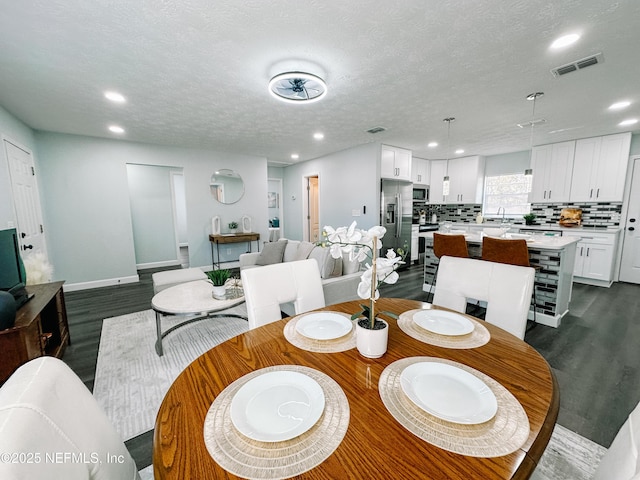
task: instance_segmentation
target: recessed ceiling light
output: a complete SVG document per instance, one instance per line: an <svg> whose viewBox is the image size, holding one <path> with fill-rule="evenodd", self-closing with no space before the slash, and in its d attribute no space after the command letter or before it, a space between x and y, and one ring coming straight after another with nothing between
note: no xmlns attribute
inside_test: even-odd
<svg viewBox="0 0 640 480"><path fill-rule="evenodd" d="M320 132L316 132L318 133L314 133L313 137L317 140L320 140L324 139L324 134Z"/></svg>
<svg viewBox="0 0 640 480"><path fill-rule="evenodd" d="M461 154L464 153L464 149L458 149L454 152L457 154Z"/></svg>
<svg viewBox="0 0 640 480"><path fill-rule="evenodd" d="M121 127L116 125L112 125L108 127L109 131L110 131L113 133L120 134L124 133L124 129Z"/></svg>
<svg viewBox="0 0 640 480"><path fill-rule="evenodd" d="M111 101L115 102L116 103L122 103L126 102L126 100L124 96L117 92L111 91L106 91L104 94L105 97Z"/></svg>
<svg viewBox="0 0 640 480"><path fill-rule="evenodd" d="M277 75L270 80L269 85L269 92L276 98L285 102L301 104L314 102L319 100L325 96L327 92L327 87L325 82L319 77L308 73L298 72L288 72Z"/></svg>
<svg viewBox="0 0 640 480"><path fill-rule="evenodd" d="M295 160L299 159L299 155L295 153L291 155L291 159Z"/></svg>
<svg viewBox="0 0 640 480"><path fill-rule="evenodd" d="M550 48L555 49L563 48L572 44L576 42L581 36L577 34L570 34L558 38L551 44Z"/></svg>
<svg viewBox="0 0 640 480"><path fill-rule="evenodd" d="M627 107L632 103L628 101L620 101L622 102L617 102L613 104L608 107L609 110L619 110L623 109Z"/></svg>
<svg viewBox="0 0 640 480"><path fill-rule="evenodd" d="M634 118L632 119L628 119L623 121L618 124L620 126L627 126L636 124L638 121L639 120Z"/></svg>
<svg viewBox="0 0 640 480"><path fill-rule="evenodd" d="M427 146L431 148L437 147L438 145L438 143L436 142L429 142Z"/></svg>

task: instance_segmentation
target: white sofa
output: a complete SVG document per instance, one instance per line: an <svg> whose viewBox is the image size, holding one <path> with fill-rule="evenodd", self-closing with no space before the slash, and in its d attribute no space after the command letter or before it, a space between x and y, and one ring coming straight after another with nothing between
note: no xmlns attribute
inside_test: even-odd
<svg viewBox="0 0 640 480"><path fill-rule="evenodd" d="M334 260L329 253L329 248L317 246L309 242L290 240L281 238L278 242L265 242L262 252L256 252L241 254L239 259L241 271L248 268L254 268L275 263L302 260L309 258L313 258L318 262L326 305L330 305L347 301L358 299L357 288L362 274L360 262L350 262L346 256ZM283 305L282 311L290 315L295 314L290 305Z"/></svg>
<svg viewBox="0 0 640 480"><path fill-rule="evenodd" d="M20 366L0 389L0 452L3 456L0 462L0 478L4 480L38 479L43 480L132 480L140 478L135 464L123 442L90 392L70 368L60 360L52 357L40 357Z"/></svg>

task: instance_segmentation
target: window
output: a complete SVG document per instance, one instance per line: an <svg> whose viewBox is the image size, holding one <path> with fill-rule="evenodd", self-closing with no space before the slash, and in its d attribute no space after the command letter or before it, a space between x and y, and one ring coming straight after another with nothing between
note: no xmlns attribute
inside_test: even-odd
<svg viewBox="0 0 640 480"><path fill-rule="evenodd" d="M519 217L530 212L530 204L528 200L528 194L531 177L523 174L508 174L508 175L486 176L485 181L483 211L483 215L487 217L498 216L499 210L502 217L502 208L504 208L505 216L510 217Z"/></svg>

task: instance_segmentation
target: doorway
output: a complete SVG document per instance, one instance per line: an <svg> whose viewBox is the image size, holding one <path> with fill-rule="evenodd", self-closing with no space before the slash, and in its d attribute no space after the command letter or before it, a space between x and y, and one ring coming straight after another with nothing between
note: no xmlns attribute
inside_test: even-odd
<svg viewBox="0 0 640 480"><path fill-rule="evenodd" d="M6 156L8 162L15 216L17 223L16 227L18 234L23 260L32 255L38 253L42 255L45 261L48 257L47 252L36 175L31 151L5 138L3 142Z"/></svg>
<svg viewBox="0 0 640 480"><path fill-rule="evenodd" d="M304 216L304 240L314 243L320 241L319 216L319 175L313 175L311 176L305 177L306 183L306 190Z"/></svg>
<svg viewBox="0 0 640 480"><path fill-rule="evenodd" d="M181 245L186 246L186 205L184 197L184 182L182 168L153 165L127 164L127 177L129 192L136 266L139 269L155 268L171 266L182 266L185 261L181 253Z"/></svg>
<svg viewBox="0 0 640 480"><path fill-rule="evenodd" d="M634 157L632 161L631 181L627 203L628 206L622 232L623 238L623 242L620 266L619 280L625 282L640 284L640 157Z"/></svg>

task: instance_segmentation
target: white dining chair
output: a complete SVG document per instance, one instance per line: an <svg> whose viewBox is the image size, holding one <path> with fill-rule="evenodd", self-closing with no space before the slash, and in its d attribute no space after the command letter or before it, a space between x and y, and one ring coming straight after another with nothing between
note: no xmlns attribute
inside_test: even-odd
<svg viewBox="0 0 640 480"><path fill-rule="evenodd" d="M528 314L532 295L535 271L531 268L473 259L443 256L440 261L433 304L464 313L468 299L482 301L487 303L485 320L503 329L519 338L524 339Z"/></svg>
<svg viewBox="0 0 640 480"><path fill-rule="evenodd" d="M326 306L321 279L317 261L313 259L299 261L285 262L240 271L246 304L249 328L252 329L281 319L281 305L292 301L296 315L297 314Z"/></svg>
<svg viewBox="0 0 640 480"><path fill-rule="evenodd" d="M604 455L597 469L593 478L595 480L640 480L640 402L631 413L615 437L610 447Z"/></svg>

